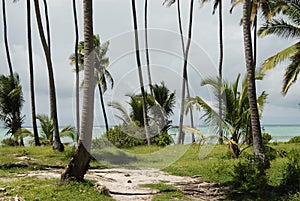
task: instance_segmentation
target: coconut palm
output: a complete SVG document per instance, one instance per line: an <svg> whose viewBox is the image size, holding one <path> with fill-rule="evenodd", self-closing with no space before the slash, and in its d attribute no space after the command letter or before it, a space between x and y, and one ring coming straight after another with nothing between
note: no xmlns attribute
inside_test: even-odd
<svg viewBox="0 0 300 201"><path fill-rule="evenodd" d="M56 92L54 78L53 67L52 62L49 45L47 43L44 32L42 22L41 15L39 7L39 0L34 0L34 4L36 16L36 19L41 42L46 59L49 81L50 102L50 115L54 122L54 138L53 149L60 151L64 151L64 147L60 139L58 121L57 111L56 96Z"/></svg>
<svg viewBox="0 0 300 201"><path fill-rule="evenodd" d="M197 109L203 112L202 117L207 124L215 126L217 131L224 129L224 133L227 139L231 139L234 144L246 143L250 141L251 135L251 131L250 110L248 98L247 85L247 80L246 76L243 80L242 85L243 86L239 87L240 80L240 76L239 74L234 83L231 84L226 81L220 81L219 78L215 79L206 79L202 81L201 85L204 86L208 85L212 87L217 101L219 101L219 95L221 92L223 117L209 104L203 99L199 97L191 98L188 103L188 107L195 105ZM259 112L260 117L266 100L267 94L263 91L257 100ZM235 158L239 156L240 150L236 149L234 153ZM220 83L222 83L221 89L220 87ZM237 90L241 88L241 91Z"/></svg>
<svg viewBox="0 0 300 201"><path fill-rule="evenodd" d="M133 23L134 31L135 43L136 61L138 70L139 82L142 96L143 106L143 112L145 127L145 134L148 145L150 145L150 134L148 122L147 112L147 108L146 93L144 87L143 76L141 66L140 53L139 48L139 44L137 20L137 15L136 11L135 0L132 0L132 11Z"/></svg>
<svg viewBox="0 0 300 201"><path fill-rule="evenodd" d="M41 144L39 139L37 126L36 119L36 114L35 99L34 80L33 58L32 45L31 26L31 5L30 0L25 1L27 2L27 32L28 52L29 67L30 75L30 87L31 103L32 123L33 130L35 143L36 146L40 146Z"/></svg>
<svg viewBox="0 0 300 201"><path fill-rule="evenodd" d="M5 0L2 0L2 14L3 24L4 40L5 48L6 52L6 56L8 64L10 75L13 76L13 72L12 63L11 61L9 48L7 32L6 11L6 7Z"/></svg>
<svg viewBox="0 0 300 201"><path fill-rule="evenodd" d="M267 22L259 29L258 33L260 37L264 37L268 35L275 35L284 38L296 38L300 36L300 28L299 24L300 10L300 0L284 0L281 4L280 8L277 11L277 13L272 21ZM264 62L261 67L261 71L265 72L276 67L281 62L287 60L291 60L286 70L284 77L284 82L282 92L285 96L292 84L296 82L300 69L300 42L296 42L296 43L288 47L267 59Z"/></svg>
<svg viewBox="0 0 300 201"><path fill-rule="evenodd" d="M9 75L7 76L1 75L0 78L0 120L4 123L4 127L8 129L8 130L7 134L10 134L16 138L18 138L18 136L16 136L17 131L21 129L24 118L25 117L21 115L21 110L23 106L23 101L24 103L22 88L20 84L19 74L14 74L13 76ZM24 145L22 136L21 138L20 136L20 145Z"/></svg>
<svg viewBox="0 0 300 201"><path fill-rule="evenodd" d="M93 0L84 0L83 5L84 13L83 11L84 21L84 79L84 88L82 112L81 126L77 149L75 154L64 172L61 176L61 180L64 181L73 178L77 180L83 180L84 176L87 171L89 167L92 136L93 125L94 115L94 93L95 85L94 74L94 70L95 54L93 54L94 45L93 38Z"/></svg>
<svg viewBox="0 0 300 201"><path fill-rule="evenodd" d="M79 105L79 71L78 54L78 47L79 37L78 22L77 15L76 0L73 0L73 14L74 18L75 36L75 43L74 47L75 47L74 53L75 59L75 66L76 80L75 78L76 86L76 125L77 131L79 134L80 128L80 122Z"/></svg>
<svg viewBox="0 0 300 201"><path fill-rule="evenodd" d="M101 44L99 35L94 35L94 51L96 59L95 66L94 65L95 71L95 79L96 77L100 98L103 115L105 121L106 131L108 131L109 127L108 122L107 115L105 107L104 98L103 96L107 89L108 82L110 83L110 87L113 88L114 82L112 77L109 71L108 70L109 63L109 59L106 55L109 45L109 41L104 42L106 43ZM78 57L79 71L83 71L84 46L84 42L82 40L78 45ZM73 54L70 57L70 63L75 65L76 61L76 56L77 55Z"/></svg>
<svg viewBox="0 0 300 201"><path fill-rule="evenodd" d="M251 126L252 133L253 139L254 154L260 158L264 161L265 157L264 147L262 141L261 127L260 124L259 113L257 105L256 91L255 72L255 68L253 58L252 44L251 35L251 23L250 19L251 15L251 0L245 0L243 4L243 17L242 19L243 29L245 58L246 64L248 84L247 86L248 92L248 96L250 112Z"/></svg>

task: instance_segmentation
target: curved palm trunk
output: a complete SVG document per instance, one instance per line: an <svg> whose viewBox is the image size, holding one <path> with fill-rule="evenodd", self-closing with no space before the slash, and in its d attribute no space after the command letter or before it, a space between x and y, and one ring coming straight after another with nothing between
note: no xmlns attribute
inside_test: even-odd
<svg viewBox="0 0 300 201"><path fill-rule="evenodd" d="M27 0L27 28L28 46L28 57L29 61L30 79L30 84L31 102L31 108L32 118L32 122L34 137L35 144L36 146L40 146L41 144L39 139L37 126L36 119L35 97L34 83L34 79L33 60L32 45L31 26L31 16L30 1L32 0Z"/></svg>
<svg viewBox="0 0 300 201"><path fill-rule="evenodd" d="M100 83L96 84L98 85L99 95L100 96L101 106L102 110L105 123L106 131L107 133L109 129L108 121L107 116L107 115L105 107L105 105L104 101L102 88ZM97 80L99 80L98 77Z"/></svg>
<svg viewBox="0 0 300 201"><path fill-rule="evenodd" d="M84 59L84 78L83 99L82 116L81 123L81 127L77 150L74 156L67 167L64 173L62 174L61 179L63 181L73 178L77 180L83 180L84 176L88 169L90 160L90 152L91 148L92 134L94 114L94 93L95 85L94 78L95 80L94 71L94 67L93 38L93 5L92 0L83 0L84 12L84 52L85 50Z"/></svg>
<svg viewBox="0 0 300 201"><path fill-rule="evenodd" d="M257 29L258 25L257 20L257 14L254 19L254 26L253 35L254 39L253 42L254 40L253 53L254 53L253 60L253 64L255 69L256 69L257 55Z"/></svg>
<svg viewBox="0 0 300 201"><path fill-rule="evenodd" d="M259 117L257 105L256 91L255 78L255 70L253 60L251 33L250 11L251 0L246 0L244 1L243 10L243 27L244 41L245 55L247 72L248 84L248 95L250 110L251 116L250 114L251 122L253 139L254 153L255 155L263 160L265 160L265 156L264 147L262 141L260 122Z"/></svg>
<svg viewBox="0 0 300 201"><path fill-rule="evenodd" d="M78 52L79 34L78 26L77 13L76 4L76 0L73 0L73 13L74 17L75 33L75 53L75 61L76 79L75 83L76 87L76 124L77 132L79 135L80 131L80 122L79 105L79 69L78 56Z"/></svg>
<svg viewBox="0 0 300 201"><path fill-rule="evenodd" d="M145 0L145 6L144 10L145 14L144 25L145 23L145 40L146 56L146 61L148 77L149 86L153 85L152 84L151 72L150 65L150 57L149 53L148 36L148 0ZM153 92L151 86L150 88L150 92L153 97Z"/></svg>
<svg viewBox="0 0 300 201"><path fill-rule="evenodd" d="M150 134L148 122L147 108L146 95L144 88L143 77L142 73L140 56L139 47L138 31L137 24L137 17L135 4L135 0L132 0L132 10L134 26L135 43L136 53L136 60L138 69L139 79L140 86L141 90L143 105L143 114L144 120L145 132L146 136L147 144L150 145Z"/></svg>
<svg viewBox="0 0 300 201"><path fill-rule="evenodd" d="M180 114L180 118L178 135L177 144L181 144L184 141L183 136L183 130L182 132L183 126L184 113L185 105L185 88L187 85L188 76L187 75L188 57L191 42L192 34L193 16L193 10L194 0L191 0L190 7L189 27L188 35L188 39L186 49L184 53L184 59L183 72L182 89Z"/></svg>
<svg viewBox="0 0 300 201"><path fill-rule="evenodd" d="M6 7L5 0L2 0L2 7L3 21L3 25L4 39L6 54L6 56L8 64L10 75L13 76L13 71L12 64L10 56L9 46L8 43L7 29L6 16Z"/></svg>
<svg viewBox="0 0 300 201"><path fill-rule="evenodd" d="M64 147L60 140L58 122L57 111L55 86L53 70L52 61L50 55L49 47L48 46L45 37L42 23L40 11L39 6L39 0L34 0L35 10L39 33L43 48L44 53L46 58L48 72L49 80L50 101L50 114L54 124L54 138L53 149L60 151L64 151Z"/></svg>
<svg viewBox="0 0 300 201"><path fill-rule="evenodd" d="M222 96L221 92L222 80L223 74L222 76L223 64L223 57L224 53L223 42L223 30L222 5L222 0L219 0L218 6L219 6L219 43L219 49L220 53L219 58L219 80L220 78L219 85L219 92L218 103L219 115L221 119L223 115L222 106ZM219 143L222 144L223 144L223 131L221 123L218 125L219 129Z"/></svg>
<svg viewBox="0 0 300 201"><path fill-rule="evenodd" d="M48 10L47 0L43 0L44 5L44 9L46 21L47 38L47 42L49 50L49 54L51 58L51 41L50 34L51 36L50 31L50 23L49 19Z"/></svg>

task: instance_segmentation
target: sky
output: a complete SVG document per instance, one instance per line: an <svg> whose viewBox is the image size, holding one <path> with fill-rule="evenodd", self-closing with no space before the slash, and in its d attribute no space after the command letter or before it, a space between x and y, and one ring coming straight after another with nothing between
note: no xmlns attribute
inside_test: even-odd
<svg viewBox="0 0 300 201"><path fill-rule="evenodd" d="M105 95L105 102L119 101L127 107L128 96L125 95L139 93L139 87L134 49L131 1L127 0L94 0L94 33L100 35L102 42L109 40L110 44L108 55L110 59L110 65L108 69L111 73L115 82L114 88L107 91ZM183 67L180 39L178 32L176 7L167 8L163 6L161 1L149 1L149 41L152 77L154 83L164 82L171 91L176 91L177 98L176 107L172 119L174 124L178 123L180 100L182 65ZM75 75L71 70L75 67L70 65L69 56L74 52L74 29L72 7L72 2L65 0L48 0L49 17L50 16L52 56L56 88L59 120L60 125L75 125ZM202 79L217 76L218 56L219 52L218 45L218 15L212 15L212 3L201 6L196 0L194 11L194 23L192 41L189 59L189 76L191 96L199 96L213 104L214 100L211 88L200 86ZM299 124L300 111L298 89L300 87L298 83L293 85L286 96L280 94L286 62L269 72L263 80L257 82L257 94L265 91L269 94L262 118L262 124ZM27 50L26 15L26 5L24 0L14 3L7 1L7 13L8 37L14 71L20 75L25 101L22 113L26 116L24 125L31 126L31 113L29 83L29 74ZM242 28L240 24L242 6L236 7L233 13L229 13L230 5L225 3L224 8L224 78L231 82L236 79L238 73L245 74L245 61L244 57ZM32 9L32 24L35 78L36 100L37 114L49 114L48 74L44 55L37 30L33 6ZM285 40L270 36L258 40L258 64L262 63L265 59L294 43L294 40ZM138 20L141 53L144 76L144 83L149 83L146 74L144 47L143 1L137 1ZM8 70L3 39L3 31L0 32L0 73L8 75ZM95 125L104 125L100 108L99 95L96 90L95 101ZM80 40L83 40L83 14L82 1L77 1L78 15L80 34ZM183 2L182 11L184 35L187 36L187 27L189 6ZM114 125L120 122L115 116L118 112L108 107L109 124ZM199 112L195 112L197 124L201 124ZM3 29L2 16L0 22L1 30ZM43 5L41 0L41 10L43 10Z"/></svg>

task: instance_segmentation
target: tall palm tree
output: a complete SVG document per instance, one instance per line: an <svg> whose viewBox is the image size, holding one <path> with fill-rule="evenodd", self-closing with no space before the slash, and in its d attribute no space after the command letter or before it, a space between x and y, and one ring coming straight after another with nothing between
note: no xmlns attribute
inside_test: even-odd
<svg viewBox="0 0 300 201"><path fill-rule="evenodd" d="M243 4L243 17L242 22L243 26L244 44L245 56L247 73L248 85L248 96L250 111L251 126L252 130L253 140L254 154L263 160L265 160L265 154L264 147L262 141L261 129L257 104L256 92L255 73L255 68L253 60L253 56L251 36L251 23L250 19L251 13L251 0L245 0Z"/></svg>
<svg viewBox="0 0 300 201"><path fill-rule="evenodd" d="M74 53L75 59L75 65L76 79L75 83L76 87L76 125L77 131L79 134L80 130L80 122L79 105L79 71L78 54L78 47L79 37L78 22L77 15L76 0L73 0L73 15L74 19L75 35L75 43L74 47L75 47Z"/></svg>
<svg viewBox="0 0 300 201"><path fill-rule="evenodd" d="M264 37L268 35L275 35L284 38L298 38L300 35L300 28L299 24L300 12L300 0L285 0L281 1L281 5L272 21L267 22L259 29L258 33L260 37ZM265 72L276 67L279 63L286 60L290 60L290 62L286 69L284 77L284 82L282 92L285 96L292 84L296 82L298 75L300 71L300 43L299 41L294 44L281 51L276 54L265 60L261 67L261 71Z"/></svg>
<svg viewBox="0 0 300 201"><path fill-rule="evenodd" d="M91 148L92 134L94 114L94 90L95 86L94 75L94 62L95 54L93 54L94 45L93 36L93 0L83 0L84 14L84 52L85 50L84 58L84 89L83 100L82 113L80 135L79 137L77 151L64 172L61 176L61 180L64 181L73 178L77 180L83 180L84 176L88 169L90 160L90 152Z"/></svg>
<svg viewBox="0 0 300 201"><path fill-rule="evenodd" d="M23 96L22 87L20 84L19 74L14 74L13 76L9 75L7 76L1 75L0 78L0 120L3 121L4 125L8 130L7 134L10 134L16 138L14 139L18 139L17 132L21 129L24 118L25 117L21 115L21 110L23 106L24 99ZM22 136L21 135L20 140L17 144L24 146L24 144Z"/></svg>
<svg viewBox="0 0 300 201"><path fill-rule="evenodd" d="M5 48L6 52L6 56L8 64L10 75L13 76L13 72L12 63L11 61L9 48L7 32L6 11L6 7L5 0L2 0L2 8L3 24L4 40Z"/></svg>
<svg viewBox="0 0 300 201"><path fill-rule="evenodd" d="M50 52L50 50L46 40L43 28L40 10L39 7L39 0L34 0L35 11L36 15L36 20L38 25L38 29L43 49L46 59L48 72L49 80L50 101L50 115L54 122L54 126L55 130L54 137L53 149L60 151L64 151L64 147L60 139L58 122L57 109L56 98L56 94L54 78L53 67Z"/></svg>
<svg viewBox="0 0 300 201"><path fill-rule="evenodd" d="M31 99L31 103L32 123L33 131L35 143L36 146L40 146L41 144L39 139L37 126L36 119L36 115L35 98L34 79L33 59L32 46L31 26L31 5L30 1L32 0L27 0L27 30L28 50L29 67L30 75L30 87Z"/></svg>
<svg viewBox="0 0 300 201"><path fill-rule="evenodd" d="M135 46L136 55L136 59L138 71L140 87L143 101L143 113L145 125L145 131L146 139L149 146L150 144L150 132L148 122L147 112L147 108L146 95L144 87L143 76L141 66L140 54L139 47L138 31L137 22L137 15L136 11L135 0L132 0L132 11L134 28Z"/></svg>
<svg viewBox="0 0 300 201"><path fill-rule="evenodd" d="M153 85L152 84L151 72L150 65L150 57L149 52L148 35L148 0L145 0L144 11L144 18L145 34L145 42L146 60L147 70L149 86ZM152 90L150 87L150 91L151 95L153 95Z"/></svg>
<svg viewBox="0 0 300 201"><path fill-rule="evenodd" d="M48 9L47 0L43 0L44 8L45 17L46 21L46 25L47 37L47 41L49 52L50 58L51 56L51 41L50 26L50 22L49 18Z"/></svg>
<svg viewBox="0 0 300 201"><path fill-rule="evenodd" d="M109 127L107 115L105 107L104 98L104 93L105 93L107 89L108 81L110 82L111 86L111 88L113 88L114 82L112 76L108 70L109 63L109 59L106 55L110 43L107 41L102 44L100 43L100 39L99 35L94 35L94 51L96 59L95 66L94 65L95 71L95 77L97 81L102 111L105 122L106 131L108 131ZM78 57L77 61L79 65L79 71L80 71L84 70L83 66L84 62L83 60L84 56L84 43L82 40L78 45L77 51ZM76 60L76 55L72 54L70 57L71 64L75 64Z"/></svg>
<svg viewBox="0 0 300 201"><path fill-rule="evenodd" d="M193 16L193 14L194 0L191 0L190 5L189 27L188 34L188 39L185 51L184 52L184 56L183 73L182 88L180 114L179 126L178 135L177 144L179 144L183 143L184 139L183 132L183 124L185 105L185 92L187 84L188 78L187 70L188 60L189 51L191 42L192 34Z"/></svg>

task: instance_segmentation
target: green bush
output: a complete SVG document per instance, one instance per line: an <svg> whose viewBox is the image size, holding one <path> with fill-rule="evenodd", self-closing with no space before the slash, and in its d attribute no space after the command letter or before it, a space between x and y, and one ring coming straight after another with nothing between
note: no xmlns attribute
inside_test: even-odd
<svg viewBox="0 0 300 201"><path fill-rule="evenodd" d="M288 162L285 168L285 169L282 182L283 187L288 191L299 191L300 189L300 155L299 150L296 150L294 149L290 151L287 156L288 160Z"/></svg>
<svg viewBox="0 0 300 201"><path fill-rule="evenodd" d="M19 146L19 145L18 141L12 138L6 138L2 140L1 143L2 145L7 146Z"/></svg>
<svg viewBox="0 0 300 201"><path fill-rule="evenodd" d="M296 136L292 138L287 142L290 143L300 143L300 136Z"/></svg>
<svg viewBox="0 0 300 201"><path fill-rule="evenodd" d="M173 138L166 132L168 131L163 131L161 135L157 135L152 138L151 140L151 144L154 144L160 146L166 146L171 144L172 142L173 144Z"/></svg>
<svg viewBox="0 0 300 201"><path fill-rule="evenodd" d="M263 144L267 145L265 144L267 144L272 140L272 136L268 133L264 133L266 132L262 133L262 136Z"/></svg>
<svg viewBox="0 0 300 201"><path fill-rule="evenodd" d="M233 180L233 185L240 190L252 193L262 194L265 189L267 185L267 181L266 172L265 174L266 167L265 163L258 158L252 155L250 155L245 158L240 158L238 163L234 165Z"/></svg>

